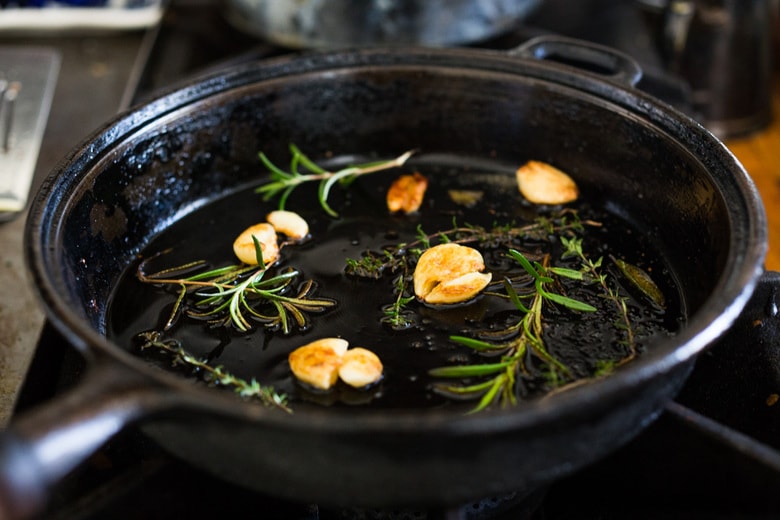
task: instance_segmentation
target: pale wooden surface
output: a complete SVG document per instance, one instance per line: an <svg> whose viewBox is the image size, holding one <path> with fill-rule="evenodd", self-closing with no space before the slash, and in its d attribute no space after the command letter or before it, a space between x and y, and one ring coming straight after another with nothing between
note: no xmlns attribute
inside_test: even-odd
<svg viewBox="0 0 780 520"><path fill-rule="evenodd" d="M774 118L770 126L761 131L744 138L725 141L728 147L742 163L754 181L761 195L767 213L769 241L769 249L766 261L766 268L773 271L780 271L780 69L775 74L773 89L773 108Z"/></svg>

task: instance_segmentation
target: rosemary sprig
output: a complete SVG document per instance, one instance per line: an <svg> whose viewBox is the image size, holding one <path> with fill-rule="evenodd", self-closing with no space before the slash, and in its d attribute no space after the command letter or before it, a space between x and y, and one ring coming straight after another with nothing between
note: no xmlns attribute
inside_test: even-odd
<svg viewBox="0 0 780 520"><path fill-rule="evenodd" d="M278 408L288 413L293 413L287 403L286 395L276 393L272 387L260 385L254 378L250 381L239 378L228 372L221 366L211 366L206 362L195 357L186 351L177 340L170 338L165 338L162 332L156 331L148 331L138 335L142 350L153 348L173 356L172 365L185 365L191 367L193 371L199 373L206 383L212 386L218 386L231 387L240 397L257 399L266 406Z"/></svg>
<svg viewBox="0 0 780 520"><path fill-rule="evenodd" d="M549 353L543 337L543 313L546 305L556 304L577 312L593 312L598 309L590 305L556 292L556 277L581 278L581 272L549 266L549 256L545 255L542 263L529 261L520 251L513 249L507 254L517 262L531 278L532 287L521 295L514 287L509 279L504 280L506 296L520 313L521 317L517 322L497 334L510 339L496 343L483 339L452 335L451 340L481 353L501 353L501 360L496 363L485 363L434 368L429 373L435 377L465 379L476 377L489 377L484 381L467 385L438 384L437 388L443 392L460 396L480 398L478 404L472 409L472 413L484 410L497 400L505 406L517 404L516 380L529 372L527 364L530 355L541 361L547 368L548 380L553 387L574 379L572 371L559 360Z"/></svg>
<svg viewBox="0 0 780 520"><path fill-rule="evenodd" d="M147 262L163 252L141 262L137 270L137 278L144 283L178 286L179 293L165 328L170 328L178 314L183 311L190 317L207 320L214 324L231 324L242 333L252 329L252 321L257 321L270 329L279 329L285 334L290 333L294 324L303 329L308 323L306 314L322 312L335 305L336 301L326 298L312 298L314 283L310 280L304 281L295 295L290 295L292 284L301 274L292 268L273 275L264 266L232 265L214 269L188 276L176 278L176 274L189 272L207 265L202 261L193 262L150 274L145 273Z"/></svg>
<svg viewBox="0 0 780 520"><path fill-rule="evenodd" d="M590 305L554 292L549 291L545 288L556 281L548 274L554 274L572 279L582 280L582 272L565 268L551 267L546 267L538 262L531 263L520 251L513 249L509 251L509 255L519 263L528 274L532 277L536 291L542 299L546 299L574 310L586 312L594 312L598 309ZM514 300L519 309L528 311L527 309L523 309L522 304L516 298Z"/></svg>
<svg viewBox="0 0 780 520"><path fill-rule="evenodd" d="M291 154L291 159L288 172L282 169L274 164L263 152L258 153L261 161L269 171L271 181L256 188L255 192L263 195L263 200L269 200L277 196L279 197L279 209L284 209L287 200L296 187L308 182L319 182L318 199L321 206L330 216L337 217L338 213L330 207L327 201L331 190L336 184L347 185L360 176L402 166L414 152L408 151L392 160L373 162L349 166L334 172L328 171L318 165L300 151L293 143L289 147ZM299 171L301 166L306 172Z"/></svg>

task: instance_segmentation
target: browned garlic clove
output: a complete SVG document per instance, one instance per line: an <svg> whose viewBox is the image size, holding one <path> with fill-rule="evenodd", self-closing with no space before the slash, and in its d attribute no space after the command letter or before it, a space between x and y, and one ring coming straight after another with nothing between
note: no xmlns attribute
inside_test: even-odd
<svg viewBox="0 0 780 520"><path fill-rule="evenodd" d="M383 366L379 357L375 353L363 348L358 347L347 350L344 354L341 365L338 371L339 378L347 384L356 388L360 388L371 385L377 382L382 378L383 370Z"/></svg>
<svg viewBox="0 0 780 520"><path fill-rule="evenodd" d="M401 175L392 184L387 193L387 206L390 212L402 211L407 214L416 212L422 204L428 184L428 179L416 171L414 174Z"/></svg>
<svg viewBox="0 0 780 520"><path fill-rule="evenodd" d="M244 263L251 265L258 265L255 244L252 237L254 236L260 244L263 262L266 267L272 264L279 258L279 249L275 227L268 223L261 223L252 226L243 231L236 239L233 244L233 249L238 259Z"/></svg>
<svg viewBox="0 0 780 520"><path fill-rule="evenodd" d="M577 199L579 195L578 187L572 178L562 171L549 164L539 161L529 161L516 171L516 176L519 189L522 195L530 202L537 204L548 204L552 205L568 203Z"/></svg>
<svg viewBox="0 0 780 520"><path fill-rule="evenodd" d="M475 249L453 243L446 243L429 248L420 257L414 272L413 277L415 295L425 302L434 304L455 303L466 301L474 297L488 285L492 278L491 274L480 273L485 267L481 253Z"/></svg>
<svg viewBox="0 0 780 520"><path fill-rule="evenodd" d="M426 302L432 304L450 304L465 301L472 298L478 294L489 284L493 276L489 273L472 272L461 276L452 280L443 281L434 287L425 297Z"/></svg>
<svg viewBox="0 0 780 520"><path fill-rule="evenodd" d="M299 380L315 388L326 390L331 388L338 381L339 371L343 361L343 356L347 349L349 342L338 338L323 338L300 347L291 352L288 357L289 364L294 376Z"/></svg>
<svg viewBox="0 0 780 520"><path fill-rule="evenodd" d="M448 195L451 200L458 205L470 208L476 205L484 196L484 192L477 190L448 190Z"/></svg>
<svg viewBox="0 0 780 520"><path fill-rule="evenodd" d="M274 227L276 231L294 240L299 240L305 238L309 233L309 226L305 219L295 212L283 210L276 210L269 213L266 218L268 222Z"/></svg>

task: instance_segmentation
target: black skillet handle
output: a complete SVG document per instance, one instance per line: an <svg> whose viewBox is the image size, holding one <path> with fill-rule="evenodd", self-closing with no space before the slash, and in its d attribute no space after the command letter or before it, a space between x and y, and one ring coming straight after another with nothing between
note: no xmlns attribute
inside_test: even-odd
<svg viewBox="0 0 780 520"><path fill-rule="evenodd" d="M125 367L110 359L99 359L72 390L37 408L33 409L14 420L8 430L0 432L0 520L17 520L36 517L46 506L52 486L77 467L120 430L137 419L165 406L171 392L167 392L149 377Z"/></svg>
<svg viewBox="0 0 780 520"><path fill-rule="evenodd" d="M638 62L628 55L611 47L577 39L552 35L533 37L509 52L510 55L515 55L527 58L557 62L590 72L599 74L611 80L633 87L641 80L643 73L642 69Z"/></svg>

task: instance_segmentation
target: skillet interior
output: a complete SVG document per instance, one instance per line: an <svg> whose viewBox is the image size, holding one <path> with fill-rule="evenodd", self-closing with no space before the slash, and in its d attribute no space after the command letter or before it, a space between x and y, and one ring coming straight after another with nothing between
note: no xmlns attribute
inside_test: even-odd
<svg viewBox="0 0 780 520"><path fill-rule="evenodd" d="M626 441L650 420L682 383L689 359L730 324L754 285L764 255L763 214L750 184L731 156L708 133L643 96L562 68L479 52L395 50L312 56L265 67L246 66L175 92L112 123L55 172L36 200L30 244L38 284L58 323L81 348L102 350L139 370L149 370L103 339L107 305L116 282L149 240L193 208L240 185L256 182L259 149L283 163L290 141L315 157L332 150L344 155L389 157L412 147L434 154L461 154L519 164L530 158L548 161L571 173L586 193L597 195L613 211L646 232L664 253L679 286L691 321L676 339L662 342L635 365L601 382L515 413L508 411L477 418L431 414L339 418L323 412L280 418L236 405L222 405L202 414L159 418L148 430L174 451L229 478L279 494L338 502L358 500L368 503L455 501L542 481L594 459ZM334 480L321 472L336 459L350 460ZM475 448L475 435L492 434L491 440ZM415 478L406 474L412 462L419 468ZM312 466L291 467L306 460Z"/></svg>
<svg viewBox="0 0 780 520"><path fill-rule="evenodd" d="M293 323L288 334L254 323L255 332L241 333L232 326L209 327L204 320L178 319L166 336L178 340L187 352L247 381L255 379L285 395L296 413L309 403L338 407L362 405L389 410L423 408L458 407L465 413L476 402L448 398L431 389L445 380L427 375L431 368L471 362L466 349L449 340L451 335L473 335L491 323L494 330L508 326L502 320L519 318L512 303L494 296L480 297L466 304L435 308L410 301L402 311L411 325L394 328L384 322L384 311L395 299L394 288L399 272L387 272L379 279L345 274L348 259L359 259L368 249L376 253L389 244L415 244L421 231L434 235L457 226L490 230L497 224L527 225L537 217L537 208L521 200L514 172L517 166L460 156L429 156L421 151L401 169L374 173L330 194L329 201L339 212L339 218L330 217L317 203L317 186L298 187L285 206L300 213L310 225L311 237L302 244L284 245L280 262L271 269L269 277L292 267L301 273L293 285L312 279L315 283L314 298L331 298L337 306L324 312L308 313L306 327ZM178 222L160 236L138 258L147 273L205 258L213 268L233 263L232 240L246 227L262 220L279 202L265 201L252 189L245 189L211 203ZM635 331L635 348L641 353L647 344L678 329L683 320L677 292L661 257L643 233L592 207L603 205L596 193L583 196L591 203L577 202L582 221L597 220L602 226L585 225L579 235L589 256L611 254L652 271L666 297L664 312L637 296L630 308ZM359 391L341 383L329 392L314 392L295 382L285 360L296 347L321 337L344 337L353 346L369 348L381 358L385 369L382 383ZM609 312L586 315L563 311L547 318L556 322L555 331L548 331L550 352L578 377L591 377L599 362L622 359L629 354ZM112 295L106 322L106 335L123 348L140 349L137 333L160 328L170 315L179 285L164 290L140 282L131 267ZM410 215L389 214L384 200L388 185L402 172L421 171L430 180L422 209ZM520 266L507 260L507 246L491 246L478 242L495 283L487 290L500 292L504 276L518 276ZM523 378L521 403L539 397L549 376L535 362L527 364L528 376ZM449 198L450 190L480 190L483 199L468 208ZM172 355L152 349L140 354L172 371ZM527 252L541 246L547 252L552 244L528 239L520 247ZM542 216L557 215L563 208L540 208ZM557 247L551 255L556 266L562 253ZM592 298L591 303L603 308L604 298ZM604 272L616 269L606 260ZM366 413L365 406L355 409L355 413ZM583 319L588 326L587 335L582 330ZM496 362L496 356L479 361Z"/></svg>

